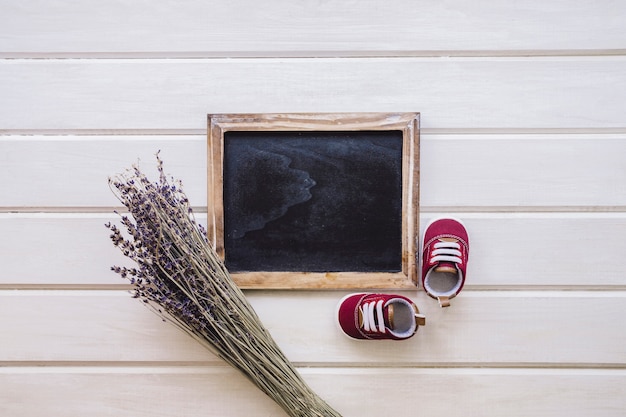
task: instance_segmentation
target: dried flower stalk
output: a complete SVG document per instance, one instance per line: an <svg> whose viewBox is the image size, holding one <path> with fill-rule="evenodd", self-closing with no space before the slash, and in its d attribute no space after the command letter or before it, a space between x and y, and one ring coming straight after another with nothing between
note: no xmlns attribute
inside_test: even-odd
<svg viewBox="0 0 626 417"><path fill-rule="evenodd" d="M151 182L137 166L109 180L110 188L128 210L131 216L121 215L121 223L129 234L127 239L116 225L108 223L113 244L138 265L132 268L116 266L111 268L133 285L133 296L141 300L165 320L177 326L242 373L293 417L317 416L324 417L340 416L307 385L265 328L240 288L234 283L222 261L208 241L206 231L197 223L181 182L165 176L162 161L157 153L158 182Z"/></svg>

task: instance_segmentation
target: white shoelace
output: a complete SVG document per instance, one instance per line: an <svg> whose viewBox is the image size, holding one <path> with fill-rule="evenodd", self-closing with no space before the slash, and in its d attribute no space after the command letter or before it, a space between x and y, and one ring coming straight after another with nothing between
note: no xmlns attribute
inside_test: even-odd
<svg viewBox="0 0 626 417"><path fill-rule="evenodd" d="M383 300L378 300L380 301L374 302L364 303L361 308L362 315L363 319L363 326L365 331L385 333L386 330L384 322L383 307Z"/></svg>
<svg viewBox="0 0 626 417"><path fill-rule="evenodd" d="M445 261L457 263L461 263L462 261L461 256L462 254L460 250L461 247L459 243L455 242L445 241L441 241L434 244L434 248L431 259L431 263Z"/></svg>

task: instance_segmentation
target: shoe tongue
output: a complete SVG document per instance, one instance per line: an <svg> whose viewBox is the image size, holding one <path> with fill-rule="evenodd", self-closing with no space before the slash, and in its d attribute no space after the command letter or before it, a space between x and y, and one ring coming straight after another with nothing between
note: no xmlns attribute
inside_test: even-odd
<svg viewBox="0 0 626 417"><path fill-rule="evenodd" d="M443 261L438 263L438 264L434 269L435 272L446 273L457 273L457 269L455 264L451 262L443 262Z"/></svg>
<svg viewBox="0 0 626 417"><path fill-rule="evenodd" d="M392 303L387 306L387 308L383 310L384 321L386 326L387 327L392 330L394 330L394 304Z"/></svg>

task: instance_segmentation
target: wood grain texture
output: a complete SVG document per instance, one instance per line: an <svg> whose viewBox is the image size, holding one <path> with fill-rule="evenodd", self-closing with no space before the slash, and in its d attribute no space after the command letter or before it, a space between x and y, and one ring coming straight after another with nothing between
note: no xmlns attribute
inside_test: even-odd
<svg viewBox="0 0 626 417"><path fill-rule="evenodd" d="M527 1L522 4L469 4L461 0L441 2L428 0L417 5L409 0L396 1L392 4L381 0L313 2L307 3L272 0L265 2L263 7L254 7L246 0L219 2L161 0L157 3L115 1L54 1L37 0L27 3L3 3L0 18L0 51L7 56L61 56L70 52L80 57L108 53L140 56L147 54L198 56L321 55L328 54L407 53L413 51L448 54L486 50L496 53L504 51L587 50L624 49L622 17L626 12L623 2L595 3L584 1Z"/></svg>
<svg viewBox="0 0 626 417"><path fill-rule="evenodd" d="M430 416L439 414L442 404L446 404L446 416L463 417L470 415L490 416L576 416L621 417L626 406L626 373L622 370L604 370L426 369L300 368L302 376L316 391L345 416L396 415L408 414ZM0 368L0 383L4 388L0 393L0 410L13 417L47 417L52 414L73 417L88 415L98 417L119 415L146 416L251 416L285 416L283 412L258 390L231 369L198 367L128 368L53 367L49 368ZM393 401L380 400L385 395L393 395ZM389 387L393 394L383 394L384 387Z"/></svg>
<svg viewBox="0 0 626 417"><path fill-rule="evenodd" d="M245 291L262 320L314 389L346 416L390 415L623 417L626 406L626 331L620 320L626 313L626 279L620 267L626 228L626 123L626 49L625 2L573 0L511 2L336 0L309 2L231 0L85 1L67 0L0 1L0 377L0 414L15 417L62 416L282 416L277 406L218 359L133 300L109 267L124 260L109 243L103 223L116 218L110 211L118 205L105 180L140 159L142 168L154 174L154 153L161 148L167 171L181 179L201 218L207 210L206 114L213 113L357 112L421 112L420 220L452 213L466 222L472 242L467 287L448 309L442 309L421 291L400 291L415 300L428 319L415 337L405 342L358 343L343 336L335 326L333 312L344 291Z"/></svg>
<svg viewBox="0 0 626 417"><path fill-rule="evenodd" d="M625 128L621 109L626 106L625 89L626 56L609 57L503 58L330 58L308 59L206 59L0 60L0 77L5 85L0 100L0 127L7 129L205 129L206 113L390 112L421 112L421 128L502 128L513 129L536 128Z"/></svg>
<svg viewBox="0 0 626 417"><path fill-rule="evenodd" d="M502 213L430 212L421 214L422 227L432 218L442 215L452 215L462 219L470 232L471 252L466 285L470 288L593 288L626 288L626 277L614 263L626 250L626 243L622 237L626 224L626 214L601 212L555 213ZM0 287L5 288L53 287L80 288L87 286L119 286L125 282L109 270L112 265L131 265L109 241L104 224L120 220L112 213L0 213L0 255L3 271L0 275ZM197 220L204 225L206 217L200 213Z"/></svg>
<svg viewBox="0 0 626 417"><path fill-rule="evenodd" d="M445 210L505 208L505 211L521 211L545 207L592 210L609 207L626 208L626 193L622 192L626 176L626 134L571 134L422 134L420 150L420 211ZM151 178L156 178L156 161L154 155L160 149L167 173L183 180L185 191L195 207L207 207L207 148L205 135L153 135L0 136L0 182L4 185L0 197L0 209L41 207L44 212L53 208L110 207L120 206L108 187L107 178L122 171L137 162Z"/></svg>
<svg viewBox="0 0 626 417"><path fill-rule="evenodd" d="M413 338L403 342L383 341L377 343L348 339L337 327L334 315L337 302L347 293L336 291L317 292L303 291L251 291L247 295L264 324L289 359L302 366L465 366L498 367L521 366L595 367L599 366L622 367L626 360L626 329L605 318L626 315L626 291L476 291L466 290L454 300L452 307L444 309L422 292L400 292L414 299L427 321ZM40 364L73 362L78 364L103 363L113 365L117 363L209 363L220 364L219 360L188 336L165 322L124 291L1 291L0 315L13 318L0 322L0 334L7 335L0 347L0 361L6 365L12 362Z"/></svg>

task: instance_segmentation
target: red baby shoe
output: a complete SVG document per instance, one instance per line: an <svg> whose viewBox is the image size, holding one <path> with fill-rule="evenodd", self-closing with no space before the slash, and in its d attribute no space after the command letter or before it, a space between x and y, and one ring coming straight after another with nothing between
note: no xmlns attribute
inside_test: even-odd
<svg viewBox="0 0 626 417"><path fill-rule="evenodd" d="M347 336L357 339L379 340L383 339L398 340L408 339L414 335L420 325L425 325L425 317L419 313L417 306L409 299L403 296L371 293L354 293L346 296L339 302L337 310L337 317L340 327Z"/></svg>
<svg viewBox="0 0 626 417"><path fill-rule="evenodd" d="M452 218L437 218L430 222L425 230L422 242L422 281L423 287L427 294L439 301L441 307L448 307L451 299L455 297L463 288L466 277L466 271L469 254L469 238L466 228L460 220Z"/></svg>

